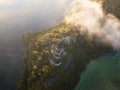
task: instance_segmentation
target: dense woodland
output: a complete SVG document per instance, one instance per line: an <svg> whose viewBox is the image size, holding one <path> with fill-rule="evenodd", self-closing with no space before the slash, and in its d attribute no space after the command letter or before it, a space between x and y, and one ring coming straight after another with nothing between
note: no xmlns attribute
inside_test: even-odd
<svg viewBox="0 0 120 90"><path fill-rule="evenodd" d="M103 55L107 52L111 51L112 49L109 45L105 45L100 42L95 36L90 37L86 32L82 32L78 29L80 29L80 27L75 27L70 25L66 25L63 20L63 22L60 24L48 30L45 30L41 32L34 33L25 35L23 36L23 40L26 51L25 55L24 56L24 67L21 73L21 77L18 83L17 82L18 90L74 90L75 87L78 83L79 82L81 73L86 69L86 65L92 60L99 56ZM68 36L72 39L76 38L75 39L76 42L71 41L71 43L67 45L63 45L63 46L67 53L64 57L61 58L62 62L63 63L59 66L56 66L49 62L48 57L48 56L52 56L52 52L54 52L53 48L51 47L55 48L54 45L59 42L61 37L65 37ZM106 13L110 13L114 14L117 18L120 18L120 1L118 0L103 0L102 2L104 12ZM48 41L51 37L52 39L48 44ZM71 58L71 60L68 64L69 58ZM48 48L50 49L46 49L46 47ZM101 0L96 0L99 1Z"/></svg>

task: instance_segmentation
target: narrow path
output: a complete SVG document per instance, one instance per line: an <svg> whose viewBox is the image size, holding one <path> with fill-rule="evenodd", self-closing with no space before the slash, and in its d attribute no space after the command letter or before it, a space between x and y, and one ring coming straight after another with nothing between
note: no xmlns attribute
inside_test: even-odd
<svg viewBox="0 0 120 90"><path fill-rule="evenodd" d="M67 69L72 59L72 54L71 54L66 64L62 70L63 71L61 71L58 73L53 77L49 79L48 84L50 87L54 81Z"/></svg>
<svg viewBox="0 0 120 90"><path fill-rule="evenodd" d="M59 66L62 64L62 59L61 62L57 63L53 62L55 61L50 60L50 58L48 58L49 60L49 62L58 67Z"/></svg>

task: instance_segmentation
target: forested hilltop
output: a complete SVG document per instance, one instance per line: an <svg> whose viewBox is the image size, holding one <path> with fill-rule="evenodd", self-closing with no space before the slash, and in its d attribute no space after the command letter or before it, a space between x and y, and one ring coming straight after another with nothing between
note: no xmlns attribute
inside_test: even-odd
<svg viewBox="0 0 120 90"><path fill-rule="evenodd" d="M86 33L88 31L82 31L80 25L79 27L70 25L65 23L63 20L60 24L47 30L43 30L43 31L25 35L23 35L23 40L25 48L24 63L24 67L21 74L21 77L17 85L18 86L18 90L74 90L77 84L78 84L77 88L75 89L79 90L79 85L81 82L79 84L81 73L84 72L88 63L100 56L105 54L105 53L113 51L111 46L104 44L95 36L88 36L90 35ZM115 15L116 17L120 19L120 0L104 0L100 3L102 3L104 12L107 13L111 13ZM85 74L84 73L81 75L83 76ZM86 89L80 89L83 90L88 90ZM102 1L100 0L95 0L98 1Z"/></svg>

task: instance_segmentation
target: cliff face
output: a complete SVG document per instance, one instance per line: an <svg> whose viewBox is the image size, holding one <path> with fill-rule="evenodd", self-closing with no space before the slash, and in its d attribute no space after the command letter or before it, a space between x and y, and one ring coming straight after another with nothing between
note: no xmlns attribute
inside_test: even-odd
<svg viewBox="0 0 120 90"><path fill-rule="evenodd" d="M89 36L89 34L85 31L80 30L81 28L66 24L63 21L62 23L46 31L39 32L23 36L25 48L26 48L26 53L24 57L24 66L23 70L21 74L21 78L18 84L18 90L73 90L77 84L80 79L81 72L86 69L86 65L92 60L98 57L111 50L111 47L107 45L102 44L97 37L93 36ZM107 12L106 13L112 13L119 17L120 17L119 11L118 13L114 12L117 8L118 4L112 5L109 2L107 6L106 3L107 5L107 0L102 1L103 5L103 9ZM112 0L108 0L110 2L112 2ZM116 8L112 9L113 6ZM109 8L111 11L109 12Z"/></svg>

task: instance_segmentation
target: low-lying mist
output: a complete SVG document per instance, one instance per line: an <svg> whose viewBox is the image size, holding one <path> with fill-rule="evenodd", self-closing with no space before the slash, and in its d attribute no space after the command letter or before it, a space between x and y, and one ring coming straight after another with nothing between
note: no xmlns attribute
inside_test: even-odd
<svg viewBox="0 0 120 90"><path fill-rule="evenodd" d="M82 31L87 30L87 32L90 36L94 35L97 36L98 39L104 43L107 44L111 45L115 50L119 50L120 48L120 23L119 19L117 19L114 15L110 14L107 14L103 12L102 5L100 1L99 3L94 1L88 0L74 0L71 4L65 17L65 20L67 24L71 24L76 26L80 26L81 27L80 30Z"/></svg>

